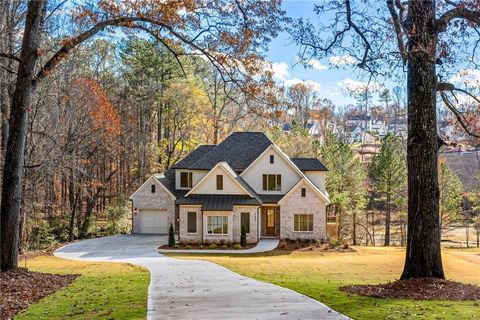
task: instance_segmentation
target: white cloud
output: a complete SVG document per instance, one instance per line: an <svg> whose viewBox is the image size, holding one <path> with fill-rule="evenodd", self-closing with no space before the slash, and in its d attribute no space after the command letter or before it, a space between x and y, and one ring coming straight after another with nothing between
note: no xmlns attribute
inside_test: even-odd
<svg viewBox="0 0 480 320"><path fill-rule="evenodd" d="M322 71L328 69L328 67L324 65L318 60L314 59L311 59L306 63L314 69L320 71Z"/></svg>
<svg viewBox="0 0 480 320"><path fill-rule="evenodd" d="M287 88L295 85L301 83L307 86L312 88L315 92L319 93L321 89L321 87L320 83L317 82L312 80L302 80L298 78L291 78L293 79L288 79L285 81L284 82L285 87L287 87Z"/></svg>
<svg viewBox="0 0 480 320"><path fill-rule="evenodd" d="M271 67L273 74L273 78L276 80L283 80L287 79L290 75L288 71L289 67L288 66L285 62L281 62L279 63L272 63Z"/></svg>
<svg viewBox="0 0 480 320"><path fill-rule="evenodd" d="M457 74L450 78L450 82L458 84L462 84L466 86L480 86L480 70L474 69L464 69L466 70L459 71Z"/></svg>
<svg viewBox="0 0 480 320"><path fill-rule="evenodd" d="M368 83L368 82L359 81L348 78L347 78L337 82L338 86L342 87L348 91L354 93L359 93L364 92L367 88L374 91L380 89L381 85L377 82L372 82Z"/></svg>
<svg viewBox="0 0 480 320"><path fill-rule="evenodd" d="M335 66L346 65L351 65L355 64L355 62L354 58L348 55L345 55L341 56L333 56L329 58L329 60L330 64Z"/></svg>

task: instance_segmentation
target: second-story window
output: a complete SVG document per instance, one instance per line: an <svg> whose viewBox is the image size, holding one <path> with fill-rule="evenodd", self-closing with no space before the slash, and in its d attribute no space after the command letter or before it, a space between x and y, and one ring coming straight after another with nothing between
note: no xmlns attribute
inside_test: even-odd
<svg viewBox="0 0 480 320"><path fill-rule="evenodd" d="M274 155L270 155L270 163L273 164L274 164Z"/></svg>
<svg viewBox="0 0 480 320"><path fill-rule="evenodd" d="M156 186L157 185L153 184L151 186L151 193L155 193L156 191Z"/></svg>
<svg viewBox="0 0 480 320"><path fill-rule="evenodd" d="M181 172L180 175L180 188L188 188L188 189L192 188L193 182L192 172Z"/></svg>
<svg viewBox="0 0 480 320"><path fill-rule="evenodd" d="M306 197L306 188L301 188L301 197Z"/></svg>
<svg viewBox="0 0 480 320"><path fill-rule="evenodd" d="M223 190L223 175L217 175L216 178L216 189L219 190Z"/></svg>
<svg viewBox="0 0 480 320"><path fill-rule="evenodd" d="M281 175L275 174L264 174L263 177L263 190L266 191L281 191Z"/></svg>

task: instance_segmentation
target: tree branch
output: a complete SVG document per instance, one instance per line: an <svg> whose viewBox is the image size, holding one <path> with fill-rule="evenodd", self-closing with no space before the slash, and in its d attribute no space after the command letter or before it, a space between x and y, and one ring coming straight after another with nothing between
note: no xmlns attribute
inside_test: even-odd
<svg viewBox="0 0 480 320"><path fill-rule="evenodd" d="M362 60L358 65L361 68L365 67L367 60L368 54L371 48L369 41L367 39L363 33L359 28L352 20L351 8L350 4L350 0L345 0L346 8L347 12L347 21L349 26L353 28L355 32L359 35L364 43L365 47L365 49Z"/></svg>
<svg viewBox="0 0 480 320"><path fill-rule="evenodd" d="M403 39L402 23L403 23L400 19L400 18L395 9L394 3L393 0L387 0L387 6L389 10L391 15L394 28L396 34L397 40L398 45L402 59L402 60L404 67L407 63L407 56L405 46Z"/></svg>
<svg viewBox="0 0 480 320"><path fill-rule="evenodd" d="M6 53L0 53L0 57L1 57L9 59L16 61L20 63L22 62L22 59L21 58L16 56L12 54Z"/></svg>
<svg viewBox="0 0 480 320"><path fill-rule="evenodd" d="M455 19L464 19L475 24L480 25L480 10L471 10L467 8L463 5L456 5L455 8L448 11L444 13L441 17L436 20L436 28L438 32L445 32L449 23Z"/></svg>
<svg viewBox="0 0 480 320"><path fill-rule="evenodd" d="M446 94L444 91L440 91L440 95L444 103L447 107L447 108L451 110L455 116L457 120L467 134L473 137L480 139L480 134L471 131L469 127L469 123L468 122L460 111L451 103Z"/></svg>

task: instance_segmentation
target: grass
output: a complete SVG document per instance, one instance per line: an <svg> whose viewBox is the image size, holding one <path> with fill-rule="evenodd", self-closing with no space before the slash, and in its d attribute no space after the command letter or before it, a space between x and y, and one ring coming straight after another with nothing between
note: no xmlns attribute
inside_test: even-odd
<svg viewBox="0 0 480 320"><path fill-rule="evenodd" d="M28 261L27 266L30 271L64 274L81 274L70 286L42 299L17 315L15 319L124 319L145 319L147 307L147 292L150 276L146 269L128 264L110 263L81 262L61 259L53 256L40 256Z"/></svg>
<svg viewBox="0 0 480 320"><path fill-rule="evenodd" d="M403 248L370 247L359 247L357 253L317 253L297 252L291 253L276 251L270 253L250 255L221 255L168 254L176 258L208 260L217 263L243 275L286 287L309 296L322 302L336 310L356 319L480 319L480 302L422 301L391 299L379 299L348 294L340 291L339 287L349 284L371 284L384 283L398 278L402 270L405 252ZM461 250L443 249L443 260L446 274L449 279L469 283L480 285L480 249L467 249Z"/></svg>

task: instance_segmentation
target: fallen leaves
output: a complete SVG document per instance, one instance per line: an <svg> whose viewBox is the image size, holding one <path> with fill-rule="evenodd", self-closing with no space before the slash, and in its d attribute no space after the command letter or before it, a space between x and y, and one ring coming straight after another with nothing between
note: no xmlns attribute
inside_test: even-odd
<svg viewBox="0 0 480 320"><path fill-rule="evenodd" d="M16 314L42 298L67 286L76 279L79 275L62 275L31 272L26 269L19 268L5 272L0 272L0 286L1 290L0 301L0 319L10 319Z"/></svg>

